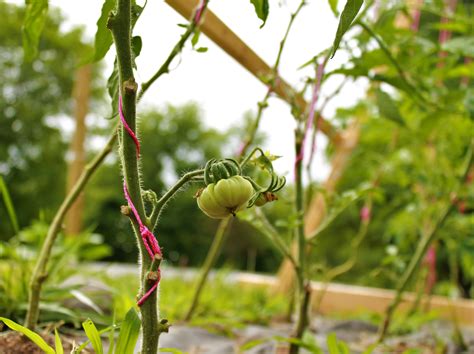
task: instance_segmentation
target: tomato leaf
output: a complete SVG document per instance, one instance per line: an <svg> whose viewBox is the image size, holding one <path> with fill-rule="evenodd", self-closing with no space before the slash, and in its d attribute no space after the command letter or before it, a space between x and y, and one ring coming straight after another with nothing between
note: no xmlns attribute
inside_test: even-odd
<svg viewBox="0 0 474 354"><path fill-rule="evenodd" d="M26 0L26 9L24 21L22 28L22 38L24 54L24 60L27 62L31 62L38 54L38 49L39 39L43 30L46 21L48 9L48 0Z"/></svg>
<svg viewBox="0 0 474 354"><path fill-rule="evenodd" d="M339 13L337 9L338 4L338 0L328 0L328 2L333 13L336 17L340 14Z"/></svg>
<svg viewBox="0 0 474 354"><path fill-rule="evenodd" d="M379 89L375 91L376 97L376 101L379 112L380 115L402 126L406 126L405 122L401 114L395 101L390 97L392 96Z"/></svg>
<svg viewBox="0 0 474 354"><path fill-rule="evenodd" d="M337 50L344 35L350 28L361 7L363 3L363 0L347 0L346 4L341 14L332 50L331 58L333 58Z"/></svg>
<svg viewBox="0 0 474 354"><path fill-rule="evenodd" d="M259 19L263 21L262 25L259 27L261 28L265 25L267 17L268 17L269 9L269 4L268 0L250 0L250 2L254 5L255 11Z"/></svg>
<svg viewBox="0 0 474 354"><path fill-rule="evenodd" d="M95 35L94 44L94 53L92 61L98 61L102 59L107 53L111 46L113 42L112 35L110 31L107 27L107 23L108 17L111 11L115 8L116 0L105 0L102 6L101 14L97 22L97 30Z"/></svg>

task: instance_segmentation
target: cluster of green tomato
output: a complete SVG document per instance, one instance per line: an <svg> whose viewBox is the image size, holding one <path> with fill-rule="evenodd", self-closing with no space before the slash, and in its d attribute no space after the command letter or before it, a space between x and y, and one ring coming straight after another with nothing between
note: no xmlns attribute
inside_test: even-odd
<svg viewBox="0 0 474 354"><path fill-rule="evenodd" d="M196 195L197 203L200 209L207 215L212 218L221 219L225 218L253 205L260 206L277 199L275 192L283 187L284 183L284 179L272 178L270 186L264 189L254 182L250 177L242 176L241 166L234 159L226 159L217 161L213 159L207 163L204 174L205 188L199 190Z"/></svg>

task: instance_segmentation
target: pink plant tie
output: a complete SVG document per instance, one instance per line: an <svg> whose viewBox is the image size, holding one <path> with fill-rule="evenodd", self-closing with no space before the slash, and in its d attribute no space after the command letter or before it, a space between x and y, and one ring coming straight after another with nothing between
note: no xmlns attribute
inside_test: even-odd
<svg viewBox="0 0 474 354"><path fill-rule="evenodd" d="M206 5L206 0L201 0L196 10L194 20L194 22L197 26L198 25L201 19L204 9Z"/></svg>
<svg viewBox="0 0 474 354"><path fill-rule="evenodd" d="M123 110L122 102L122 98L119 94L119 116L123 126L134 141L136 148L138 157L140 154L140 145L137 137L134 132L129 126L124 117Z"/></svg>
<svg viewBox="0 0 474 354"><path fill-rule="evenodd" d="M329 55L326 55L321 64L317 66L316 73L316 82L314 86L312 97L310 104L308 118L303 137L300 149L296 157L295 162L295 176L296 178L297 171L296 167L298 163L302 163L304 158L304 148L306 139L308 134L310 130L313 125L315 113L315 108L319 98L322 81L323 76L325 67L329 58ZM315 142L312 147L314 149L313 154L316 147ZM314 128L317 129L317 127Z"/></svg>
<svg viewBox="0 0 474 354"><path fill-rule="evenodd" d="M154 259L155 255L162 255L161 249L155 236L142 221L137 210L132 201L125 180L123 184L124 195L139 227L140 234L144 245L151 259ZM119 116L123 126L135 143L137 155L138 158L140 154L140 145L138 139L133 131L129 126L126 121L123 113L122 100L121 96L119 94ZM157 288L161 277L161 272L159 268L157 271L158 277L156 281L150 289L138 300L137 305L140 306L146 301Z"/></svg>

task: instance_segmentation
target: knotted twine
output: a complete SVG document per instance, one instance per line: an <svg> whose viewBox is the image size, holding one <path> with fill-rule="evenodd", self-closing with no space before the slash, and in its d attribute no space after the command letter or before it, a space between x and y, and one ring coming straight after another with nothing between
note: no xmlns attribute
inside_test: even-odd
<svg viewBox="0 0 474 354"><path fill-rule="evenodd" d="M145 247L152 261L156 255L162 256L162 252L157 240L153 233L149 230L147 226L143 224L137 210L132 202L125 180L123 184L124 195L129 207L133 213L139 228L140 234ZM124 128L133 140L136 147L137 159L140 155L140 145L137 137L126 121L123 113L122 98L119 94L119 117ZM161 278L161 273L159 268L157 271L157 279L151 288L138 300L137 305L140 306L144 303L157 288Z"/></svg>

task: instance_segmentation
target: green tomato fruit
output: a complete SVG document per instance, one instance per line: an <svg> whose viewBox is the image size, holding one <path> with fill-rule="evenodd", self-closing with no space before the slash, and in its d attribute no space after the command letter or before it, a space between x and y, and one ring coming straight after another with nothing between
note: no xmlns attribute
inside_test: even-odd
<svg viewBox="0 0 474 354"><path fill-rule="evenodd" d="M241 176L234 176L229 178L219 180L216 184L212 183L209 185L197 195L197 202L200 209L207 215L212 218L222 219L232 214L233 215L246 207L254 192L252 184Z"/></svg>

